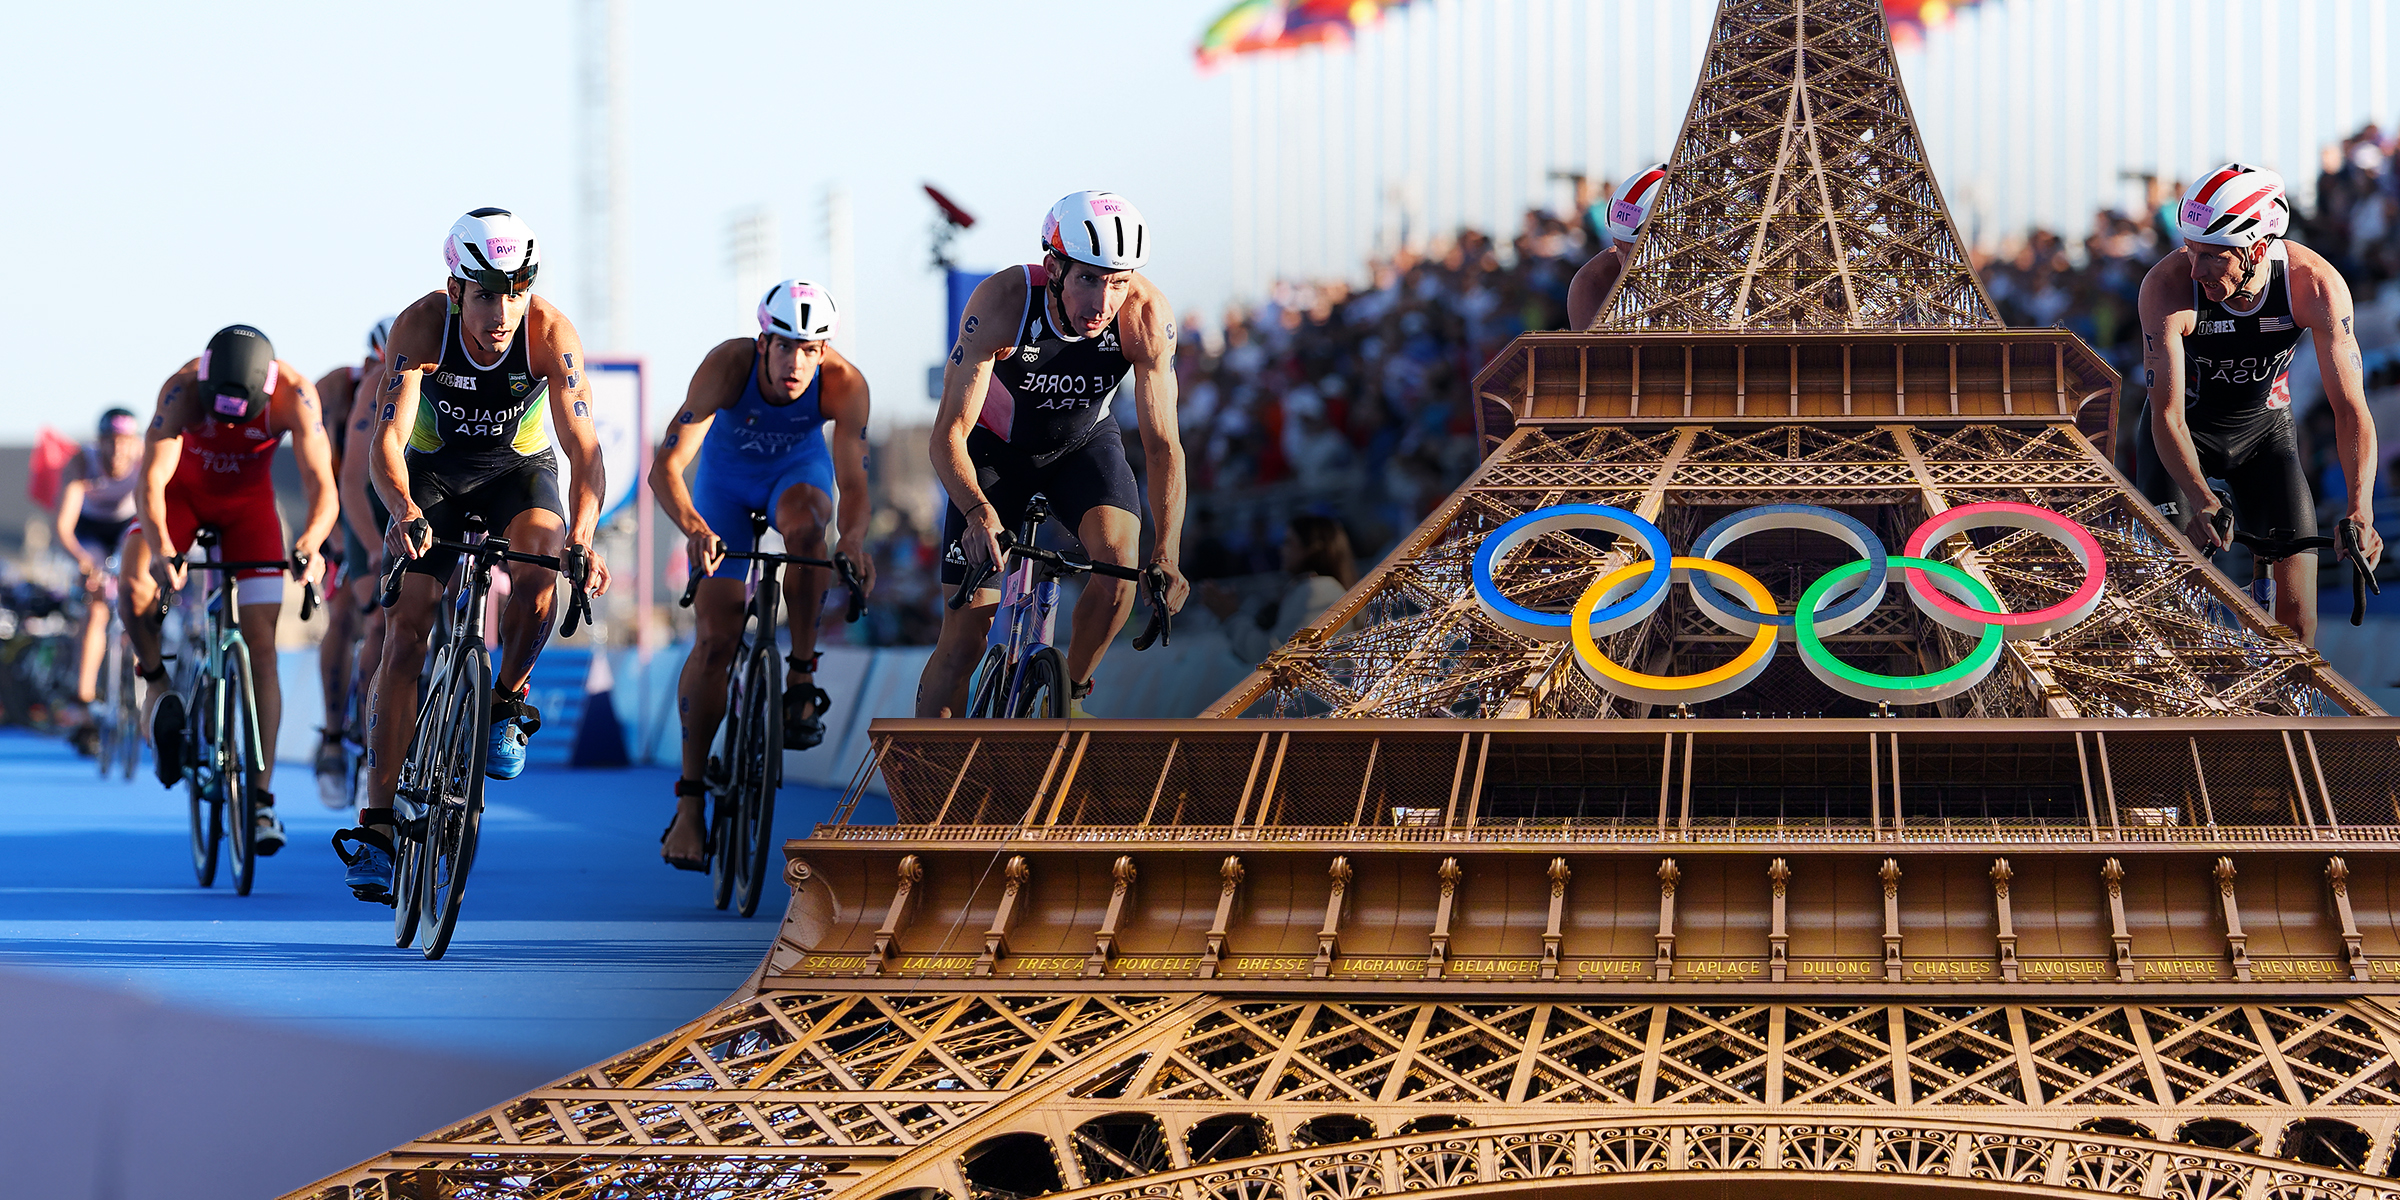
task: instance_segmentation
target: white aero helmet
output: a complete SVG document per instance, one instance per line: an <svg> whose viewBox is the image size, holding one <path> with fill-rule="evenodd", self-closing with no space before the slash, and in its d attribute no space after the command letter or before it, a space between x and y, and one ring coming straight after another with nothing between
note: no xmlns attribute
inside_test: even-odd
<svg viewBox="0 0 2400 1200"><path fill-rule="evenodd" d="M767 292L758 305L757 316L762 333L784 336L807 342L824 341L836 335L838 310L829 293L817 284L803 279L790 279L778 283Z"/></svg>
<svg viewBox="0 0 2400 1200"><path fill-rule="evenodd" d="M1630 246L1647 220L1659 196L1668 166L1661 162L1642 170L1618 188L1608 208L1607 225L1609 233L1616 242Z"/></svg>
<svg viewBox="0 0 2400 1200"><path fill-rule="evenodd" d="M396 317L387 315L376 323L370 330L367 340L370 355L380 358L384 355L385 348Z"/></svg>
<svg viewBox="0 0 2400 1200"><path fill-rule="evenodd" d="M539 261L535 239L530 227L508 209L480 208L461 217L451 228L444 246L444 259L452 275L498 294L513 295L530 288L538 271Z"/></svg>
<svg viewBox="0 0 2400 1200"><path fill-rule="evenodd" d="M2286 234L2292 217L2284 180L2277 172L2239 163L2227 163L2193 184L2184 194L2177 212L2178 233L2188 242L2245 249L2261 241Z"/></svg>
<svg viewBox="0 0 2400 1200"><path fill-rule="evenodd" d="M1060 199L1046 215L1041 238L1045 251L1111 271L1138 270L1148 262L1146 224L1136 207L1120 196L1106 191L1080 191Z"/></svg>

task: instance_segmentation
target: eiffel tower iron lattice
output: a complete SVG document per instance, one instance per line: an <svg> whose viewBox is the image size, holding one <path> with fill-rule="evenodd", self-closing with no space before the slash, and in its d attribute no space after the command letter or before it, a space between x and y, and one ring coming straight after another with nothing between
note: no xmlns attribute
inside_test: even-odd
<svg viewBox="0 0 2400 1200"><path fill-rule="evenodd" d="M969 1200L1336 1200L1526 1188L1804 1187L1812 1194L2125 1194L2185 1200L2400 1200L2400 725L2205 563L2109 463L2117 376L2070 332L1998 328L1924 161L1874 0L1726 0L1659 209L1595 330L1521 336L1473 385L1486 462L1361 582L1197 721L875 721L870 757L833 821L785 847L791 905L758 973L734 999L666 1037L425 1136L295 1194L312 1200L631 1196ZM1958 696L1886 708L1849 698L1782 656L1743 689L1678 713L1596 688L1569 649L1498 623L1476 597L1477 548L1512 518L1555 504L1607 504L1655 524L1677 548L1733 510L1799 501L1841 513L1887 543L1961 505L2006 501L2050 509L2091 532L2109 563L2100 604L2072 628L2009 642L1994 673ZM1556 612L1633 558L1632 541L1556 531L1498 557L1492 586L1519 604ZM2090 566L2037 532L1929 545L2020 613L2073 594ZM1710 671L1743 644L1676 591L1654 613L1598 640L1612 660L1664 675ZM1970 641L1894 592L1826 643L1845 660L1897 675L1957 660ZM1807 531L1765 530L1725 550L1785 607L1851 551ZM889 789L894 825L851 819L870 779Z"/></svg>

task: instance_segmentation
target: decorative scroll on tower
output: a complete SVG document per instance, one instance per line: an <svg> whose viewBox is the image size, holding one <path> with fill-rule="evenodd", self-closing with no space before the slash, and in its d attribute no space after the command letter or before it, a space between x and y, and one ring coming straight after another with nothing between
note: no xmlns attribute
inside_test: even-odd
<svg viewBox="0 0 2400 1200"><path fill-rule="evenodd" d="M1608 330L1715 329L1998 328L1995 308L1969 263L1915 127L1877 0L1730 0L1721 5L1701 77L1651 220L1634 248L1632 262L1592 328Z"/></svg>

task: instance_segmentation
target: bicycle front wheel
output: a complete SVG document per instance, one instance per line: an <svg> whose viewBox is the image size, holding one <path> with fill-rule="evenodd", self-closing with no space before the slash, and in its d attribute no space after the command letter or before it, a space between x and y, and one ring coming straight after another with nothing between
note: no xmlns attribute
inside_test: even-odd
<svg viewBox="0 0 2400 1200"><path fill-rule="evenodd" d="M1003 690L1007 685L1008 663L1006 648L995 644L988 649L974 677L972 696L966 715L971 718L984 719L1001 716Z"/></svg>
<svg viewBox="0 0 2400 1200"><path fill-rule="evenodd" d="M143 740L139 729L140 685L133 656L120 631L111 633L116 640L117 666L114 671L111 727L114 733L115 757L119 764L123 780L130 782L138 771Z"/></svg>
<svg viewBox="0 0 2400 1200"><path fill-rule="evenodd" d="M1057 648L1044 646L1036 650L1023 664L1023 678L1017 692L1014 710L1007 715L1020 718L1063 718L1067 716L1070 686L1063 656Z"/></svg>
<svg viewBox="0 0 2400 1200"><path fill-rule="evenodd" d="M762 647L751 660L741 718L740 766L736 773L734 825L736 832L728 854L733 858L736 910L745 919L755 913L772 850L771 828L774 799L783 750L781 688L772 653Z"/></svg>
<svg viewBox="0 0 2400 1200"><path fill-rule="evenodd" d="M186 745L195 744L187 724L200 719L210 709L214 687L204 684L193 691L183 744L158 748L157 753L183 754L182 781L186 789L190 821L190 848L195 876L200 887L212 888L218 868L222 830L221 802L204 765L183 751Z"/></svg>
<svg viewBox="0 0 2400 1200"><path fill-rule="evenodd" d="M218 693L218 717L214 723L214 745L210 754L218 765L217 774L237 895L247 896L253 887L255 870L255 793L249 779L258 762L257 725L247 647L237 640L220 653Z"/></svg>
<svg viewBox="0 0 2400 1200"><path fill-rule="evenodd" d="M479 840L485 765L489 748L490 688L488 654L481 645L462 646L447 680L435 743L440 753L427 763L425 835L422 845L423 954L429 960L441 959L452 938Z"/></svg>

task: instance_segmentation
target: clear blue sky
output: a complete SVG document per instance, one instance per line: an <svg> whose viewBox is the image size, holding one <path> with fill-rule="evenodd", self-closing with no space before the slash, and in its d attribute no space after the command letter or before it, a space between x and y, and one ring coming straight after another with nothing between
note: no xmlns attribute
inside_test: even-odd
<svg viewBox="0 0 2400 1200"><path fill-rule="evenodd" d="M0 154L11 180L0 192L10 286L0 290L0 356L6 372L0 441L24 442L45 423L82 438L100 409L119 402L146 412L159 383L225 323L254 323L310 375L359 358L369 324L441 283L440 239L455 216L481 204L515 208L546 241L541 290L580 318L576 8L563 0L494 4L439 0L394 6L312 3L41 5L16 10L0 49ZM629 0L633 350L649 357L655 402L676 403L699 355L721 338L751 333L726 264L725 223L732 210L763 203L779 213L784 271L824 278L823 193L838 182L854 210L856 296L842 296L882 415L905 416L923 404L924 372L942 353L940 283L927 266L928 179L984 219L957 247L966 263L994 267L1028 259L1046 206L1067 191L1097 186L1126 193L1146 211L1159 246L1150 273L1180 303L1218 305L1230 283L1225 82L1196 71L1188 48L1220 1L726 4Z"/></svg>

